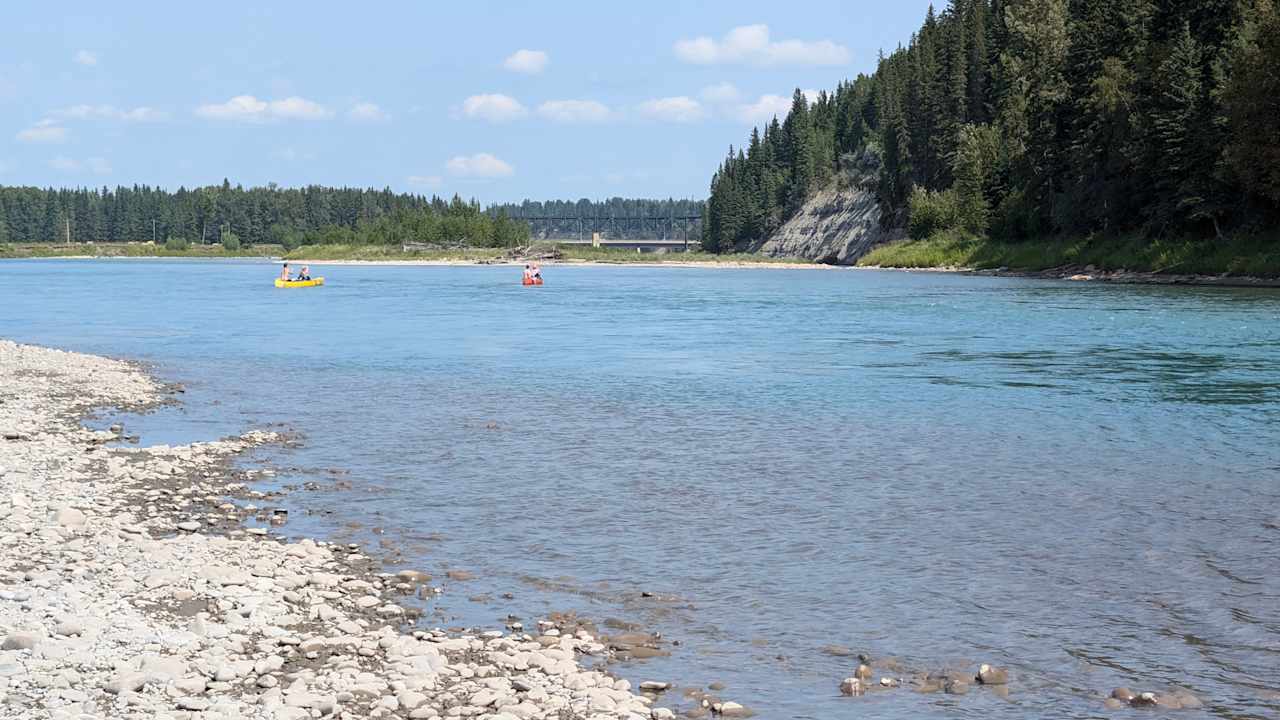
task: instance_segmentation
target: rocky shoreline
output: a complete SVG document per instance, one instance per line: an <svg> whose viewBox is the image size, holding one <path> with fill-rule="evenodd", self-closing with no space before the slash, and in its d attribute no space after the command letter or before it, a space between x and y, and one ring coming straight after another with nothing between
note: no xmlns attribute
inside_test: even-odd
<svg viewBox="0 0 1280 720"><path fill-rule="evenodd" d="M1052 280L1066 280L1076 282L1095 282L1119 284L1202 286L1217 287L1237 287L1280 288L1280 278L1228 275L1210 275L1180 274L1125 270L1105 270L1090 266L1073 265L1035 271L1013 270L1006 268L990 269L958 268L901 268L865 266L869 269L898 270L913 272L940 272L979 276L1030 278Z"/></svg>
<svg viewBox="0 0 1280 720"><path fill-rule="evenodd" d="M449 632L416 628L411 596L431 597L430 577L417 571L382 573L378 561L355 547L308 540L288 543L245 521L271 519L270 497L251 489L229 461L251 447L282 440L274 433L254 431L235 438L176 447L115 447L121 428L95 432L80 423L96 407L143 410L167 401L171 391L128 362L0 341L0 672L0 718L478 718L485 720L616 718L629 720L674 718L673 710L655 705L669 684L650 681L635 689L600 667L615 653L645 646L646 636L611 642L596 637L572 617L540 621L534 633L515 623L506 631ZM701 711L733 716L750 712L736 703L713 700Z"/></svg>
<svg viewBox="0 0 1280 720"><path fill-rule="evenodd" d="M1181 274L1125 270L1103 270L1091 265L1081 266L1066 266L1039 271L1011 271L1006 269L988 270L971 270L966 272L979 275L1028 277L1083 282L1099 282L1123 284L1142 284L1272 288L1280 287L1280 279L1246 276Z"/></svg>
<svg viewBox="0 0 1280 720"><path fill-rule="evenodd" d="M748 717L752 710L718 696L722 686L678 688L659 680L632 684L609 673L610 661L666 655L662 638L628 625L612 636L573 614L553 614L528 627L513 617L504 629L425 629L418 622L422 604L442 592L429 575L415 570L384 572L379 558L354 545L311 540L287 542L267 529L281 518L276 495L252 489L264 471L235 469L233 459L256 446L289 441L278 433L261 431L183 446L130 447L120 425L100 432L81 423L95 409L142 411L170 402L179 388L162 385L135 363L0 341L0 719L170 718L174 720L257 718L476 718L480 720L667 720L683 717ZM832 645L821 651L857 668L841 682L833 677L831 691L851 698L900 689L960 696L978 686L1007 699L1012 676L1005 668L926 670ZM1097 699L1106 707L1151 706L1167 709L1202 707L1197 697L1177 687L1157 694L1119 689Z"/></svg>

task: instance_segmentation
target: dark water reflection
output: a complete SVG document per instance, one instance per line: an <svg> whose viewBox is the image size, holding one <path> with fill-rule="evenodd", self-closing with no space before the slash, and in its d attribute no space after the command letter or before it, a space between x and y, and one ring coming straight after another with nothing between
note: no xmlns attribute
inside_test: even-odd
<svg viewBox="0 0 1280 720"><path fill-rule="evenodd" d="M433 623L497 625L503 617L569 609L639 622L683 642L674 656L625 669L632 679L717 680L767 718L1092 717L1105 712L1095 695L1117 685L1189 688L1208 706L1179 716L1275 717L1280 701L1280 292L1107 286L901 273L552 267L547 286L532 292L513 284L509 268L324 268L332 283L318 292L287 293L268 287L273 268L259 264L22 262L0 265L0 336L145 359L189 386L185 407L130 421L151 442L183 441L240 431L247 425L286 422L307 435L305 448L265 458L298 468L347 470L353 491L299 492L291 532L321 532L371 543L389 539L423 569L467 568L480 579L448 588ZM1014 668L1012 695L924 696L900 692L842 702L835 690L850 665L818 649L842 644L925 669L990 661ZM281 482L324 478L301 470Z"/></svg>

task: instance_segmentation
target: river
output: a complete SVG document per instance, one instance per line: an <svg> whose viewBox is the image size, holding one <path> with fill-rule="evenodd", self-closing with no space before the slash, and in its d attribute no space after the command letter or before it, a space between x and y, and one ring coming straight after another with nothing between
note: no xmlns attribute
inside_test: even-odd
<svg viewBox="0 0 1280 720"><path fill-rule="evenodd" d="M276 267L262 262L90 261L0 262L0 337L142 360L187 389L181 406L125 420L145 443L188 442L278 423L302 433L302 446L248 459L282 466L277 485L316 484L289 497L293 520L281 531L383 545L440 578L447 592L428 604L425 624L501 626L509 613L531 622L554 609L628 620L679 642L671 656L620 665L622 676L696 686L716 682L764 718L1000 718L1097 716L1111 687L1187 688L1206 704L1179 717L1275 717L1280 705L1280 291L1096 284L903 272L548 266L544 288L523 288L513 267L313 267L329 284L313 291L272 288ZM835 644L921 669L1007 665L1015 678L1008 698L978 688L964 696L887 691L847 700L836 689L855 662L821 650ZM446 568L473 572L470 583L443 580Z"/></svg>

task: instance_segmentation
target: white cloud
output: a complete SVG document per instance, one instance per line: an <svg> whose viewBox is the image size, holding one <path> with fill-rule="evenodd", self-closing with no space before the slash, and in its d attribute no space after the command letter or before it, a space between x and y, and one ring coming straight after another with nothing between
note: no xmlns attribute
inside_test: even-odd
<svg viewBox="0 0 1280 720"><path fill-rule="evenodd" d="M489 153L479 153L471 156L458 156L453 158L446 163L446 169L452 174L463 177L488 178L509 177L514 174L514 167Z"/></svg>
<svg viewBox="0 0 1280 720"><path fill-rule="evenodd" d="M85 66L96 66L98 63L98 59L95 53L82 49L77 52L74 57L74 61L79 64Z"/></svg>
<svg viewBox="0 0 1280 720"><path fill-rule="evenodd" d="M438 188L443 184L443 180L440 176L430 175L412 175L407 178L408 183L413 186L423 188Z"/></svg>
<svg viewBox="0 0 1280 720"><path fill-rule="evenodd" d="M159 122L168 119L169 115L167 112L156 110L152 108L144 106L121 112L120 119L131 122Z"/></svg>
<svg viewBox="0 0 1280 720"><path fill-rule="evenodd" d="M67 129L60 126L53 119L45 119L40 121L33 126L17 133L15 139L20 142L27 143L60 143L65 141L67 137Z"/></svg>
<svg viewBox="0 0 1280 720"><path fill-rule="evenodd" d="M110 105L99 105L95 106L84 104L53 111L52 115L63 118L77 119L103 118L131 122L155 122L162 121L168 118L168 113L144 106L127 110L116 108Z"/></svg>
<svg viewBox="0 0 1280 720"><path fill-rule="evenodd" d="M349 119L364 122L381 122L389 120L390 116L377 105L373 103L365 102L361 102L356 104L348 110L347 115Z"/></svg>
<svg viewBox="0 0 1280 720"><path fill-rule="evenodd" d="M777 116L780 120L789 112L792 102L791 98L778 95L767 94L761 96L756 102L740 105L737 109L735 114L740 121L751 124L767 123Z"/></svg>
<svg viewBox="0 0 1280 720"><path fill-rule="evenodd" d="M740 93L736 86L728 82L721 82L704 88L700 93L700 96L703 101L713 104L727 104L735 102L740 98Z"/></svg>
<svg viewBox="0 0 1280 720"><path fill-rule="evenodd" d="M195 112L197 115L214 119L260 121L267 119L269 103L248 95L241 95L221 104L208 104L198 107Z"/></svg>
<svg viewBox="0 0 1280 720"><path fill-rule="evenodd" d="M507 70L527 74L539 74L545 69L549 62L549 56L545 51L536 50L520 49L505 59L504 66Z"/></svg>
<svg viewBox="0 0 1280 720"><path fill-rule="evenodd" d="M850 53L847 48L829 40L809 41L791 40L771 41L769 27L763 24L736 27L719 40L705 36L677 41L674 47L677 57L686 62L694 64L746 64L762 66L783 65L844 65L850 63Z"/></svg>
<svg viewBox="0 0 1280 720"><path fill-rule="evenodd" d="M650 100L641 104L640 109L643 114L654 119L673 122L693 122L706 117L706 111L698 101L686 96L678 96Z"/></svg>
<svg viewBox="0 0 1280 720"><path fill-rule="evenodd" d="M327 117L331 114L326 108L312 101L294 96L282 100L270 101L269 106L269 111L274 117L304 119L317 119Z"/></svg>
<svg viewBox="0 0 1280 720"><path fill-rule="evenodd" d="M601 122L609 119L611 113L608 107L601 103L593 100L553 100L542 103L536 111L540 116L556 122L567 123L588 123Z"/></svg>
<svg viewBox="0 0 1280 720"><path fill-rule="evenodd" d="M78 160L64 156L57 156L49 162L50 167L61 172L76 173L87 171L98 175L105 175L112 173L112 167L107 159L100 157L91 157L82 162Z"/></svg>
<svg viewBox="0 0 1280 720"><path fill-rule="evenodd" d="M818 101L821 91L813 89L802 89L801 92L805 97L807 102L811 105Z"/></svg>
<svg viewBox="0 0 1280 720"><path fill-rule="evenodd" d="M200 105L195 111L196 115L212 119L248 122L262 122L281 119L320 119L329 117L332 113L322 105L303 98L294 96L278 100L262 100L250 95L241 95L232 98L225 103Z"/></svg>
<svg viewBox="0 0 1280 720"><path fill-rule="evenodd" d="M502 94L482 94L470 96L464 100L462 108L464 114L468 117L479 118L490 122L499 123L521 118L527 115L527 110L520 102L513 98Z"/></svg>

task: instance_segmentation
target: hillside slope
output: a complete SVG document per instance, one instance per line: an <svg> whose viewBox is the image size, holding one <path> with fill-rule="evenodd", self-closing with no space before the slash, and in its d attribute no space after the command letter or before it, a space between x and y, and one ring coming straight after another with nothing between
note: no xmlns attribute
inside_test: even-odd
<svg viewBox="0 0 1280 720"><path fill-rule="evenodd" d="M772 234L747 250L769 256L802 258L826 264L853 265L874 247L883 243L905 238L905 231L892 223L883 223L881 204L875 189L879 165L874 156L868 153L861 157L857 170L843 176L809 198L797 213Z"/></svg>

